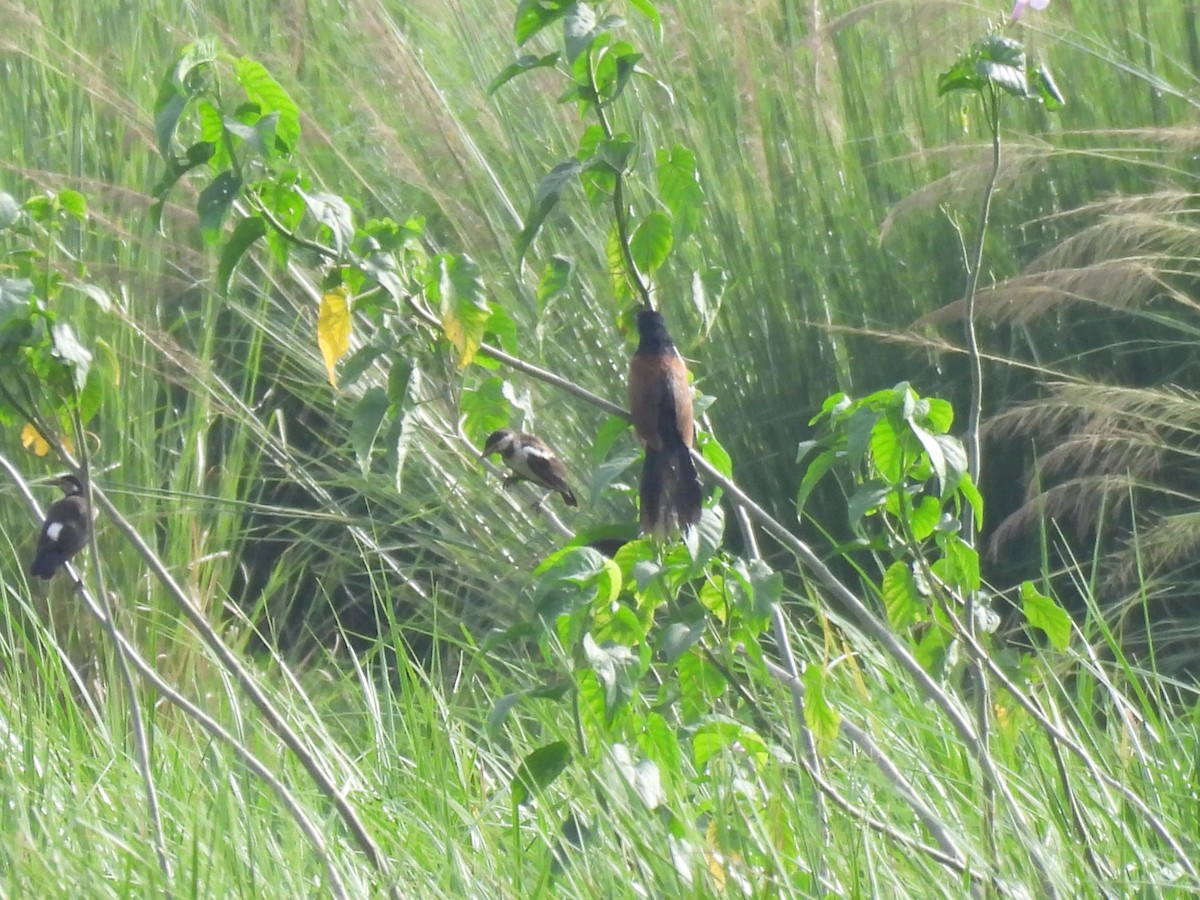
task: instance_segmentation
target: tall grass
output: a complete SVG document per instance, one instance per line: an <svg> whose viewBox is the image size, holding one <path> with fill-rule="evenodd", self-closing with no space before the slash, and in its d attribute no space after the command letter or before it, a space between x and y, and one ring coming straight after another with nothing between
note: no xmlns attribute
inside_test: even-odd
<svg viewBox="0 0 1200 900"><path fill-rule="evenodd" d="M358 468L345 441L351 400L328 389L315 345L312 276L250 260L228 299L213 291L213 261L184 202L168 206L161 236L144 216L159 169L151 117L156 82L181 45L204 32L265 63L305 109L302 164L327 188L359 199L370 214L424 215L431 245L471 254L484 267L492 296L530 336L522 354L618 401L626 363L605 259L606 211L569 196L521 267L510 245L541 175L574 150L580 127L547 77L519 79L489 98L485 86L513 57L508 5L315 1L305 4L0 4L1 120L0 188L14 194L72 186L88 195L93 222L64 248L121 299L119 314L101 315L82 298L71 316L111 349L116 372L91 449L117 502L228 638L252 649L271 696L364 817L404 892L413 896L749 894L959 894L961 879L903 841L928 843L887 775L841 743L823 761L831 792L882 827L835 810L827 840L812 810L814 784L790 758L727 753L704 765L684 759L659 811L646 811L623 785L615 755L601 772L575 767L539 803L513 811L506 788L521 757L570 729L551 703L523 705L498 729L487 717L499 697L533 683L531 668L477 650L487 627L520 621L528 604L525 572L558 542L523 493L503 494L458 429L457 391L490 376L425 357L420 423L401 485ZM704 227L666 271L660 290L742 484L785 520L794 515L795 448L821 399L838 388L858 393L909 378L925 393L965 399L964 362L919 319L960 299L963 250L986 168L986 135L976 114L934 97L935 75L1003 9L936 2L718 3L665 6L662 36L634 23L654 76L616 116L652 144L684 143L696 152L710 205ZM1041 394L1039 377L1190 383L1191 249L1191 154L1196 89L1187 14L1166 4L1060 7L1029 23L1071 103L1058 120L1031 111L1005 123L1006 164L989 244L989 412L1026 399L1022 425L1050 420L1066 389ZM1102 615L1102 568L1055 558L1083 612L1079 654L1030 664L1020 675L1047 716L1091 753L1073 757L1003 698L994 758L1034 828L982 820L971 762L915 688L849 626L793 636L804 659L837 658L829 688L836 707L882 745L978 867L993 832L1005 867L1001 893L1039 884L1029 846L1046 854L1059 892L1153 893L1187 882L1162 837L1098 770L1154 806L1169 832L1194 849L1195 697L1150 655L1129 655ZM8 493L0 510L3 667L0 678L3 892L10 895L146 896L161 891L122 699L107 649L57 582L41 603L21 576L34 526ZM152 715L154 767L180 895L311 896L328 885L313 847L273 795L230 752L164 703ZM118 536L101 527L100 551L122 624L157 666L266 761L315 821L329 823L328 805L213 662ZM515 375L515 390L530 390L537 426L587 484L600 415ZM692 270L711 265L731 276L720 321L705 340L689 300ZM328 855L352 896L382 889L342 831L327 823ZM532 286L551 252L571 257L576 273L570 297L540 311ZM629 520L632 504L621 495L587 498L575 526ZM1129 562L1125 623L1152 606L1154 586ZM768 722L790 722L787 691L757 684L753 699ZM998 523L1015 469L996 457L989 499ZM1052 533L1025 546L1034 567L1069 545ZM1178 530L1141 546L1155 560L1179 558ZM1126 256L1151 267L1120 283L1102 268ZM826 498L816 516L837 533L841 498ZM1175 415L1171 441L1185 454L1191 429ZM572 851L561 835L568 819L588 836ZM11 426L0 437L8 457L22 455ZM815 605L793 578L794 606ZM732 698L714 697L713 713L732 711ZM1118 340L1150 352L1112 354ZM1152 200L1174 191L1170 216Z"/></svg>

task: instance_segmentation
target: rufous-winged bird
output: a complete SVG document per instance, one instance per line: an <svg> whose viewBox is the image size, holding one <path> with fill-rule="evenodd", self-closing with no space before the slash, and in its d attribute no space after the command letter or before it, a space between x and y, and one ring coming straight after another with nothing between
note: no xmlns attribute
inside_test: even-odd
<svg viewBox="0 0 1200 900"><path fill-rule="evenodd" d="M639 344L630 364L628 385L630 411L637 436L645 451L640 487L641 527L643 532L664 541L676 527L685 531L698 524L701 515L702 489L690 451L695 442L693 403L686 364L678 352L659 312L645 308L637 314Z"/></svg>

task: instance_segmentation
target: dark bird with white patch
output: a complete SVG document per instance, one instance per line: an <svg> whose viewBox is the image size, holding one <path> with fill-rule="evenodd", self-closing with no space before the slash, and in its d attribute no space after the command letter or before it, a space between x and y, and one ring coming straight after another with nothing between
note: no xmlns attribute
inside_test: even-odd
<svg viewBox="0 0 1200 900"><path fill-rule="evenodd" d="M577 500L566 480L566 467L547 443L535 435L510 429L499 429L487 438L481 459L498 453L513 474L505 479L504 486L508 488L520 481L528 481L561 494L566 504L572 507L577 506Z"/></svg>
<svg viewBox="0 0 1200 900"><path fill-rule="evenodd" d="M63 475L57 482L66 496L52 504L48 511L37 540L36 553L30 568L31 575L44 579L51 579L59 567L66 563L87 544L90 538L92 522L89 506L81 482L73 475Z"/></svg>
<svg viewBox="0 0 1200 900"><path fill-rule="evenodd" d="M645 451L640 488L641 526L643 532L664 541L676 527L686 531L698 523L701 515L702 489L690 452L695 442L694 409L686 364L676 348L660 313L647 308L637 314L639 344L630 364L628 384L630 412L637 436Z"/></svg>

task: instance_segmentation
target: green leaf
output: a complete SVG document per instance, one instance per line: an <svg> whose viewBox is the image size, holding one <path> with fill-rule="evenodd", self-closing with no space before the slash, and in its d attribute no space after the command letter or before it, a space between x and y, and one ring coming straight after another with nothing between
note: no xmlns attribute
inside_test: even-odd
<svg viewBox="0 0 1200 900"><path fill-rule="evenodd" d="M927 410L925 417L925 425L936 434L945 434L950 430L954 419L954 412L952 404L942 398L932 397L925 399Z"/></svg>
<svg viewBox="0 0 1200 900"><path fill-rule="evenodd" d="M888 620L894 631L899 631L918 621L924 620L925 614L925 605L909 565L900 559L891 564L885 573L882 582L882 595Z"/></svg>
<svg viewBox="0 0 1200 900"><path fill-rule="evenodd" d="M914 421L909 421L909 427L925 451L938 483L938 493L943 496L946 492L947 479L946 470L946 461L940 444L935 436Z"/></svg>
<svg viewBox="0 0 1200 900"><path fill-rule="evenodd" d="M512 796L514 805L522 805L535 794L550 785L568 766L572 756L569 744L565 741L556 741L534 750L523 759L514 777L512 785Z"/></svg>
<svg viewBox="0 0 1200 900"><path fill-rule="evenodd" d="M836 740L840 726L840 714L828 701L825 689L825 673L823 667L810 663L805 666L803 677L805 688L803 703L806 724L816 740L818 748L823 752L828 753Z"/></svg>
<svg viewBox="0 0 1200 900"><path fill-rule="evenodd" d="M576 2L570 6L565 17L563 27L567 63L572 63L583 53L589 49L597 33L597 18L590 4L583 2Z"/></svg>
<svg viewBox="0 0 1200 900"><path fill-rule="evenodd" d="M426 294L439 309L443 332L456 350L458 368L463 369L472 362L482 340L491 316L491 311L486 298L481 268L469 257L441 254L433 260L433 272L426 284Z"/></svg>
<svg viewBox="0 0 1200 900"><path fill-rule="evenodd" d="M155 128L158 147L162 156L169 160L171 156L171 142L180 118L187 106L188 98L177 90L172 77L161 89L155 105Z"/></svg>
<svg viewBox="0 0 1200 900"><path fill-rule="evenodd" d="M231 169L218 175L199 195L197 207L202 233L206 243L215 244L220 241L223 223L234 201L240 193L243 182Z"/></svg>
<svg viewBox="0 0 1200 900"><path fill-rule="evenodd" d="M976 530L982 528L984 513L984 499L968 473L964 473L960 481L958 488L973 510Z"/></svg>
<svg viewBox="0 0 1200 900"><path fill-rule="evenodd" d="M348 202L342 197L331 193L321 192L310 194L301 191L308 212L323 226L329 230L333 243L333 248L340 256L352 244L355 234L355 227L352 210Z"/></svg>
<svg viewBox="0 0 1200 900"><path fill-rule="evenodd" d="M88 371L86 383L78 396L80 419L85 425L89 423L102 406L104 394L105 381L98 366L91 366Z"/></svg>
<svg viewBox="0 0 1200 900"><path fill-rule="evenodd" d="M78 339L73 329L68 323L59 321L52 326L51 331L55 355L71 370L76 389L81 392L85 387L93 356Z"/></svg>
<svg viewBox="0 0 1200 900"><path fill-rule="evenodd" d="M1015 96L1025 98L1031 96L1026 72L1026 59L1023 45L1014 39L998 34L992 34L979 41L960 57L950 69L940 75L937 83L939 96L956 91L981 91L991 84Z"/></svg>
<svg viewBox="0 0 1200 900"><path fill-rule="evenodd" d="M627 673L639 662L639 658L628 646L607 642L601 647L590 633L584 635L582 647L587 664L604 688L606 712L609 719L630 693L631 683Z"/></svg>
<svg viewBox="0 0 1200 900"><path fill-rule="evenodd" d="M514 21L514 37L518 45L523 44L536 34L566 15L575 0L521 0Z"/></svg>
<svg viewBox="0 0 1200 900"><path fill-rule="evenodd" d="M1029 80L1030 92L1042 102L1047 110L1051 112L1056 112L1062 109L1066 104L1065 98L1059 89L1047 67L1043 64L1029 74Z"/></svg>
<svg viewBox="0 0 1200 900"><path fill-rule="evenodd" d="M544 314L548 306L567 291L573 266L570 259L555 254L547 263L543 270L537 291L537 297L540 314Z"/></svg>
<svg viewBox="0 0 1200 900"><path fill-rule="evenodd" d="M953 636L940 621L935 620L925 631L914 652L914 656L925 670L936 677L941 677L950 659L953 646Z"/></svg>
<svg viewBox="0 0 1200 900"><path fill-rule="evenodd" d="M241 258L256 241L266 234L267 228L265 220L258 216L248 216L239 220L222 250L217 271L217 284L223 294L228 294L234 272Z"/></svg>
<svg viewBox="0 0 1200 900"><path fill-rule="evenodd" d="M677 145L669 151L659 150L657 154L657 175L661 198L672 214L676 239L682 241L692 234L699 225L704 202L704 194L699 181L699 174L694 154L687 147Z"/></svg>
<svg viewBox="0 0 1200 900"><path fill-rule="evenodd" d="M672 774L679 775L682 758L678 729L661 715L652 711L643 714L643 731L638 737L640 745L645 753L658 761L659 765Z"/></svg>
<svg viewBox="0 0 1200 900"><path fill-rule="evenodd" d="M935 530L941 517L942 506L937 498L925 494L913 508L911 514L910 526L915 540L922 541L929 537Z"/></svg>
<svg viewBox="0 0 1200 900"><path fill-rule="evenodd" d="M782 600L784 583L782 573L774 570L762 559L750 560L745 572L753 591L753 614L764 619L771 614Z"/></svg>
<svg viewBox="0 0 1200 900"><path fill-rule="evenodd" d="M978 552L972 547L956 535L950 535L944 540L938 540L942 544L943 558L934 561L931 568L938 577L953 589L966 593L972 593L980 589L981 583Z"/></svg>
<svg viewBox="0 0 1200 900"><path fill-rule="evenodd" d="M680 693L680 705L684 723L690 723L710 714L716 701L728 687L728 683L719 669L710 662L703 653L692 651L684 654L679 660L677 666L677 682Z"/></svg>
<svg viewBox="0 0 1200 900"><path fill-rule="evenodd" d="M643 57L629 42L617 41L595 53L596 62L593 73L594 98L606 104L610 104L620 97ZM599 30L603 31L623 22L619 18L613 17L602 22Z"/></svg>
<svg viewBox="0 0 1200 900"><path fill-rule="evenodd" d="M704 459L709 463L721 474L725 477L732 480L732 460L729 454L721 444L710 433L702 432L698 439L699 449Z"/></svg>
<svg viewBox="0 0 1200 900"><path fill-rule="evenodd" d="M490 96L495 93L498 89L516 77L529 71L539 68L555 66L561 55L558 50L543 56L538 56L530 54L522 56L502 70L487 86L486 93Z"/></svg>
<svg viewBox="0 0 1200 900"><path fill-rule="evenodd" d="M630 0L631 5L651 21L655 28L661 32L661 16L655 5L649 0Z"/></svg>
<svg viewBox="0 0 1200 900"><path fill-rule="evenodd" d="M819 482L838 460L838 456L833 450L827 450L816 457L808 464L796 497L797 516L802 517L805 503Z"/></svg>
<svg viewBox="0 0 1200 900"><path fill-rule="evenodd" d="M507 426L510 420L509 405L503 395L503 379L497 376L485 379L474 388L464 386L459 398L459 410L463 417L463 430L477 444L481 444L487 435L496 430Z"/></svg>
<svg viewBox="0 0 1200 900"><path fill-rule="evenodd" d="M625 304L633 299L633 291L630 274L627 270L621 237L614 222L609 231L605 247L606 260L612 281L611 285L614 297L618 304Z"/></svg>
<svg viewBox="0 0 1200 900"><path fill-rule="evenodd" d="M660 211L652 211L639 223L630 240L630 253L640 273L648 274L659 268L668 257L673 243L672 222L670 216Z"/></svg>
<svg viewBox="0 0 1200 900"><path fill-rule="evenodd" d="M354 408L349 435L349 439L359 465L361 474L365 477L371 469L372 453L375 441L391 403L388 392L381 387L376 386L367 390L360 399Z"/></svg>
<svg viewBox="0 0 1200 900"><path fill-rule="evenodd" d="M394 485L397 493L401 493L403 488L403 471L409 450L419 430L422 426L420 417L415 409L408 408L401 415L394 418L386 439L387 452L385 456L385 464L394 475ZM414 370L414 377L418 374Z"/></svg>
<svg viewBox="0 0 1200 900"><path fill-rule="evenodd" d="M885 418L876 410L864 405L852 404L841 412L836 420L831 419L831 425L839 421L849 413L844 425L845 433L847 462L851 468L856 469L862 465L863 458L871 444L877 421Z"/></svg>
<svg viewBox="0 0 1200 900"><path fill-rule="evenodd" d="M1028 622L1045 633L1051 644L1058 651L1065 651L1069 644L1071 632L1071 619L1067 612L1050 597L1039 592L1029 580L1021 583L1021 597L1023 609Z"/></svg>
<svg viewBox="0 0 1200 900"><path fill-rule="evenodd" d="M646 637L647 629L634 610L623 604L618 603L614 605L607 597L598 597L598 602L594 604L594 632L596 640L603 644L610 644L632 647L638 646Z"/></svg>
<svg viewBox="0 0 1200 900"><path fill-rule="evenodd" d="M722 717L712 716L703 724L698 727L693 737L693 752L694 762L698 770L703 770L714 757L727 750L733 750L740 755L746 754L766 760L767 748L760 735L750 727L734 720Z"/></svg>
<svg viewBox="0 0 1200 900"><path fill-rule="evenodd" d="M411 360L395 359L388 373L388 380L387 393L391 403L399 405L405 404L409 398L409 388L419 376L419 372Z"/></svg>
<svg viewBox="0 0 1200 900"><path fill-rule="evenodd" d="M539 185L530 211L515 244L518 262L523 259L548 214L558 202L564 189L578 179L583 166L577 159L571 159L557 165L544 177Z"/></svg>
<svg viewBox="0 0 1200 900"><path fill-rule="evenodd" d="M4 330L15 320L21 320L28 323L30 315L29 299L33 292L34 287L32 281L25 278L13 279L0 276L0 330Z"/></svg>
<svg viewBox="0 0 1200 900"><path fill-rule="evenodd" d="M891 490L888 486L877 480L873 480L862 485L849 499L847 503L847 509L848 521L852 528L857 528L862 518L869 512L875 511L883 506Z"/></svg>
<svg viewBox="0 0 1200 900"><path fill-rule="evenodd" d="M943 461L945 479L940 495L944 499L960 487L962 481L967 475L968 459L965 446L959 438L949 434L937 434L934 439L940 450Z"/></svg>
<svg viewBox="0 0 1200 900"><path fill-rule="evenodd" d="M253 59L243 57L236 60L234 64L235 75L251 101L257 103L264 115L274 114L278 116L274 129L275 143L268 151L275 150L289 155L295 151L300 139L300 121L298 108L287 93L271 75L264 65Z"/></svg>
<svg viewBox="0 0 1200 900"><path fill-rule="evenodd" d="M707 621L702 617L690 623L678 622L669 624L658 633L658 637L656 650L661 659L668 664L674 663L702 637L707 627Z"/></svg>
<svg viewBox="0 0 1200 900"><path fill-rule="evenodd" d="M904 467L912 461L908 456L902 436L898 432L891 416L880 416L875 422L870 435L870 446L871 458L876 469L888 484L895 485L901 483L904 473Z"/></svg>
<svg viewBox="0 0 1200 900"><path fill-rule="evenodd" d="M720 548L723 538L725 521L723 508L718 505L702 508L699 524L688 533L686 542L692 562L692 571L699 573Z"/></svg>
<svg viewBox="0 0 1200 900"><path fill-rule="evenodd" d="M86 200L83 194L73 190L66 189L57 193L57 201L62 209L78 221L83 221L86 217Z"/></svg>
<svg viewBox="0 0 1200 900"><path fill-rule="evenodd" d="M1023 98L1029 96L1024 47L1019 41L999 34L991 34L978 43L979 52L977 71L992 82L1010 94Z"/></svg>

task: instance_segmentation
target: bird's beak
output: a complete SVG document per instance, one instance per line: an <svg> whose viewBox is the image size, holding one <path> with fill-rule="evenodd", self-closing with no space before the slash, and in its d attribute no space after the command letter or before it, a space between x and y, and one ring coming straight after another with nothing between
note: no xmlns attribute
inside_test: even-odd
<svg viewBox="0 0 1200 900"><path fill-rule="evenodd" d="M490 445L487 445L484 449L479 455L479 459L485 459L497 451Z"/></svg>

